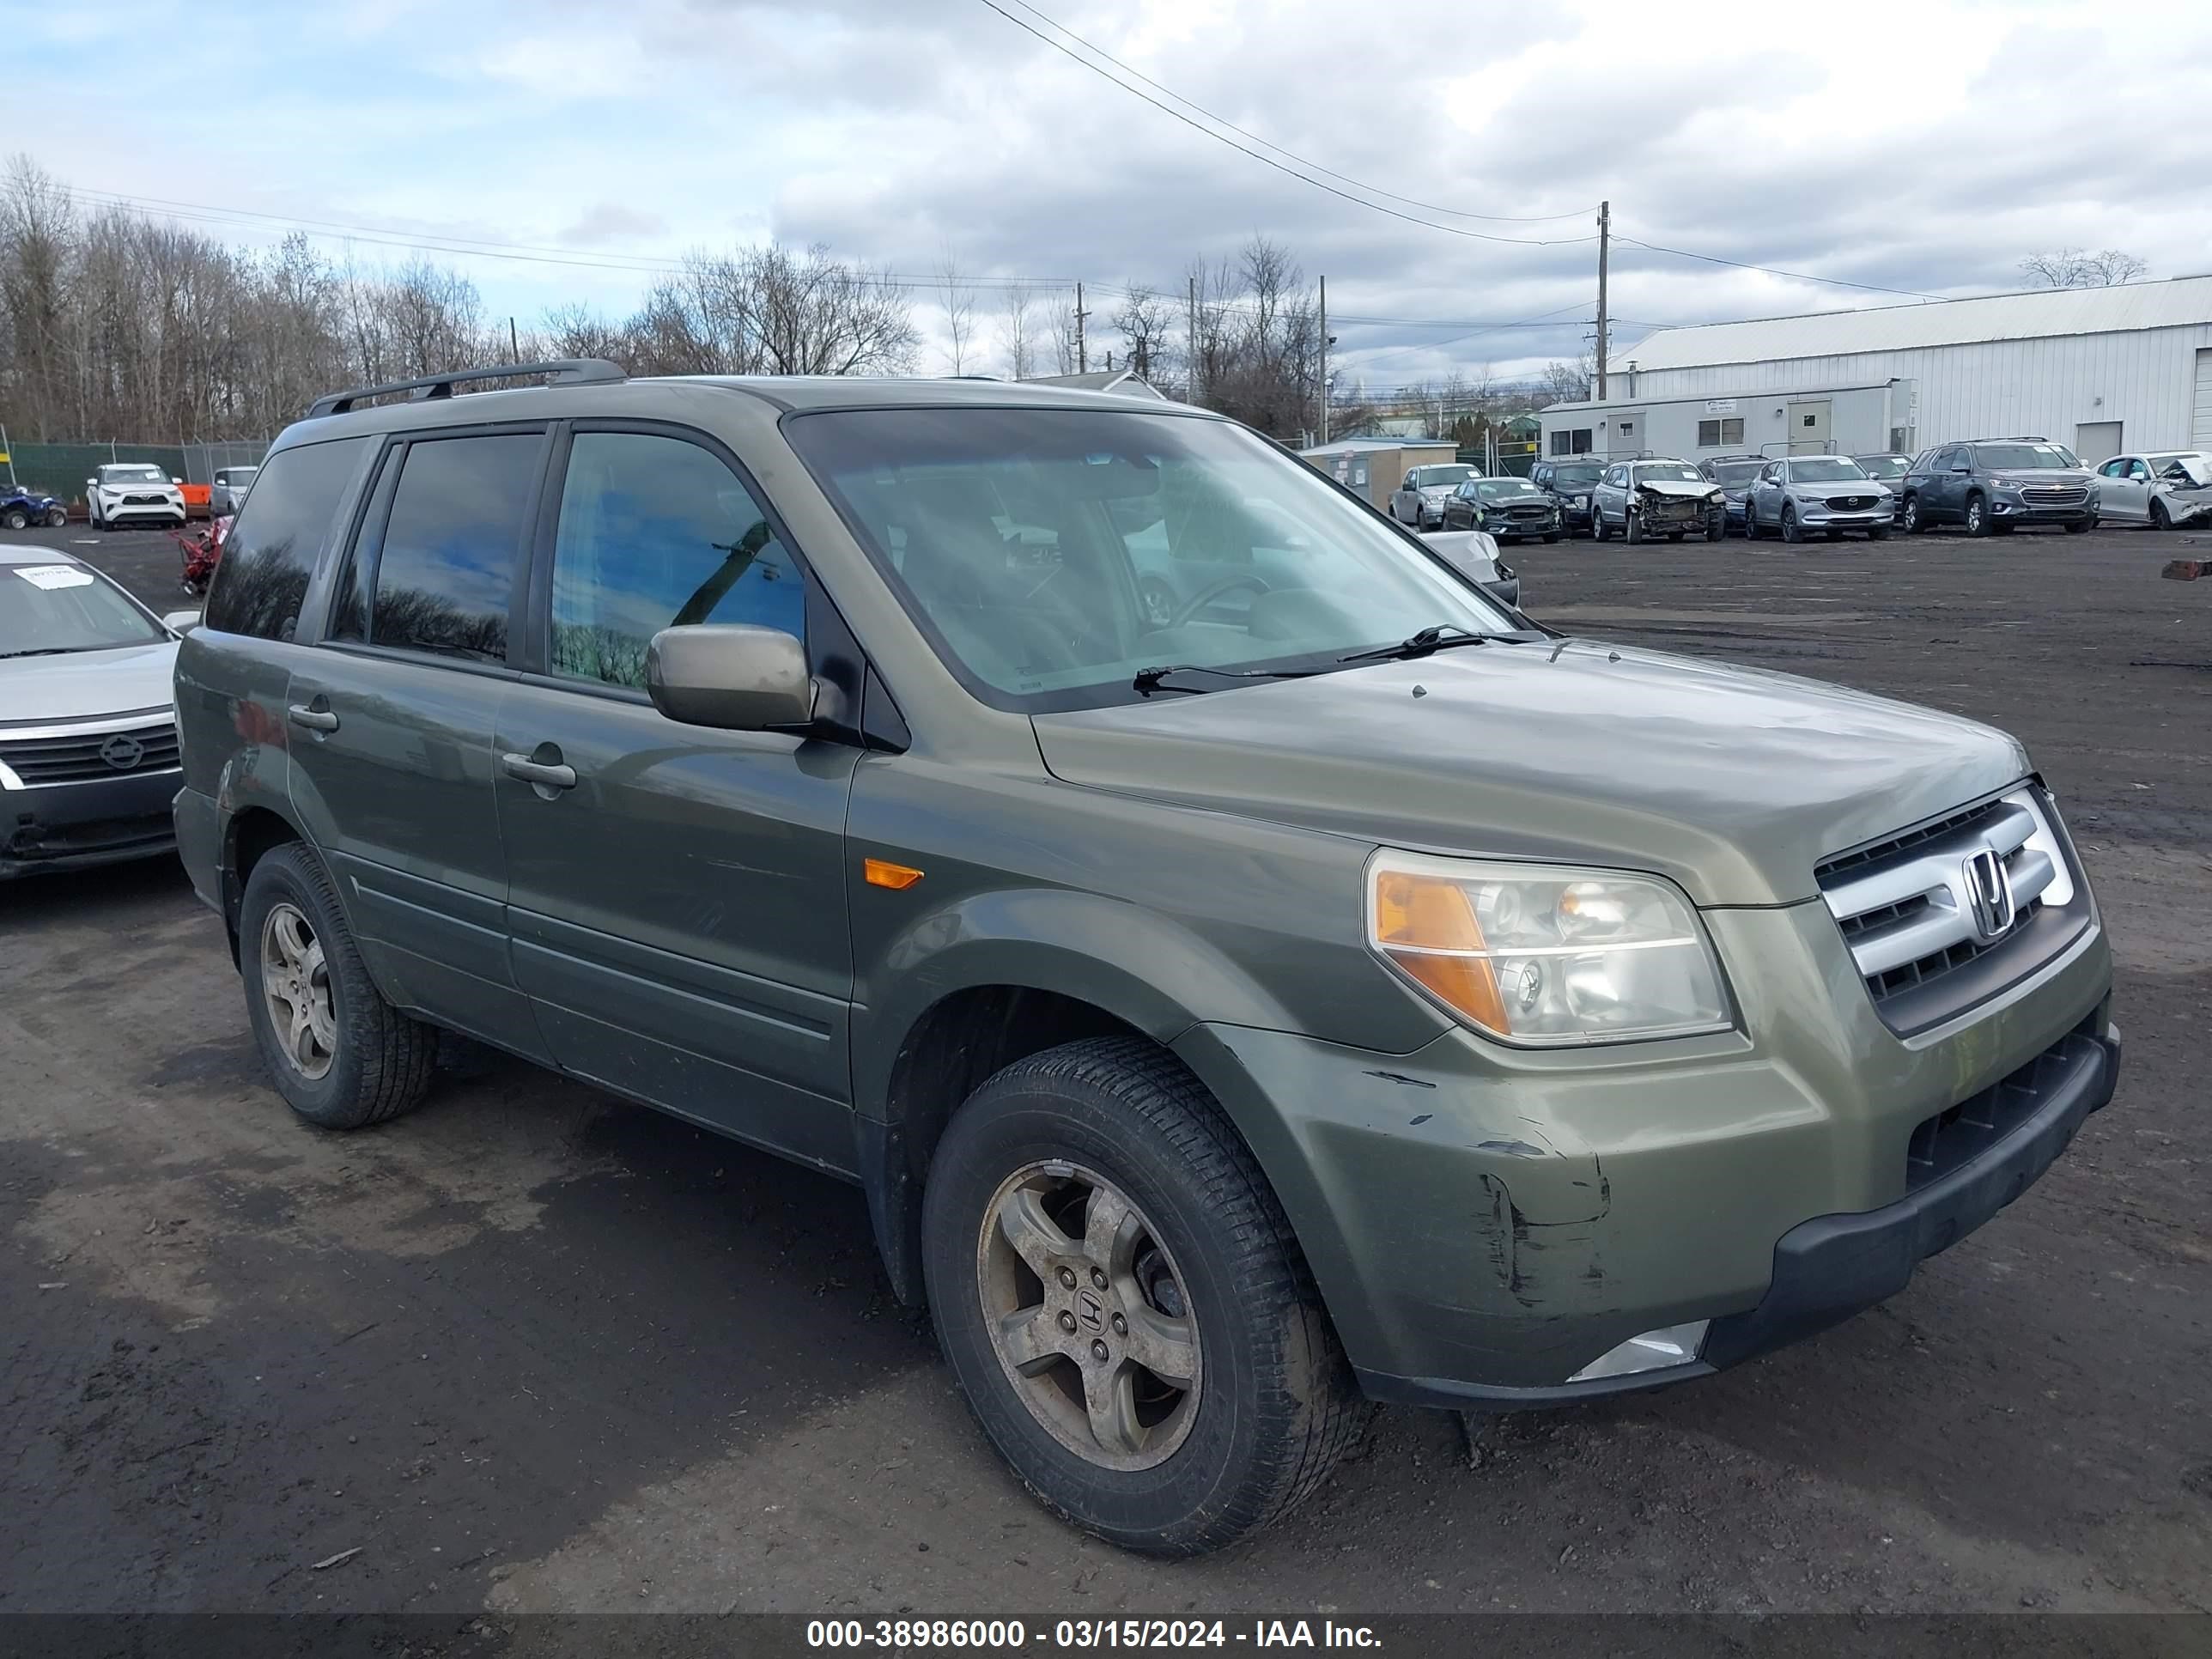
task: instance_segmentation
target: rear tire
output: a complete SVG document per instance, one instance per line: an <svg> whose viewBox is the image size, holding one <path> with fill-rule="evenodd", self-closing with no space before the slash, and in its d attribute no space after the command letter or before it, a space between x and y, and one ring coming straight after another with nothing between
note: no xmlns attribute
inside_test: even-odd
<svg viewBox="0 0 2212 1659"><path fill-rule="evenodd" d="M1074 1042L1014 1063L984 1083L957 1110L933 1157L923 1212L924 1270L939 1344L987 1437L1046 1508L1110 1543L1155 1555L1192 1555L1227 1545L1271 1523L1316 1489L1356 1437L1367 1414L1289 1224L1249 1152L1201 1085L1171 1055L1141 1037ZM1112 1232L1083 1237L1101 1199L1124 1212ZM1182 1386L1136 1357L1148 1347L1188 1380Z"/></svg>
<svg viewBox="0 0 2212 1659"><path fill-rule="evenodd" d="M46 523L48 527L58 529L65 527L67 521L67 513L64 507L58 506L48 510L46 518Z"/></svg>
<svg viewBox="0 0 2212 1659"><path fill-rule="evenodd" d="M428 1087L437 1049L436 1030L394 1010L376 990L361 958L327 872L311 848L295 841L270 851L255 866L247 882L240 914L240 957L252 1034L276 1089L298 1115L321 1128L352 1130L390 1120L420 1104ZM315 1006L308 1016L277 1022L304 999Z"/></svg>

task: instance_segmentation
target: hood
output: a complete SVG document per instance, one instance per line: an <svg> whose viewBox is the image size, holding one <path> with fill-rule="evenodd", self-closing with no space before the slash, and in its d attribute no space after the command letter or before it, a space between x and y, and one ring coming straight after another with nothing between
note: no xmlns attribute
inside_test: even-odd
<svg viewBox="0 0 2212 1659"><path fill-rule="evenodd" d="M178 645L173 639L154 643L51 656L0 659L0 723L64 720L165 708L173 704L173 667Z"/></svg>
<svg viewBox="0 0 2212 1659"><path fill-rule="evenodd" d="M1826 496L1872 495L1878 497L1894 494L1883 481L1870 479L1839 479L1836 480L1794 482L1786 486L1788 492Z"/></svg>
<svg viewBox="0 0 2212 1659"><path fill-rule="evenodd" d="M1638 490L1672 496L1685 496L1702 499L1720 487L1702 480L1692 483L1681 480L1639 480L1634 486Z"/></svg>
<svg viewBox="0 0 2212 1659"><path fill-rule="evenodd" d="M1581 641L1463 647L1427 659L1033 720L1047 768L1066 781L1290 823L1413 849L1593 864L1664 873L1704 905L1771 905L1814 897L1814 868L1825 857L2000 789L2028 773L2027 754L2007 733L1954 716L1794 677Z"/></svg>

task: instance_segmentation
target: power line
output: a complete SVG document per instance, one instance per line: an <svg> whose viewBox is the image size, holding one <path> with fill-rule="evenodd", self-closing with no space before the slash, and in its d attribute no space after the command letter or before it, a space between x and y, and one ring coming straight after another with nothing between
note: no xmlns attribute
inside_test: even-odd
<svg viewBox="0 0 2212 1659"><path fill-rule="evenodd" d="M1238 143L1115 76L990 0L979 0L981 3L1033 37L1121 89L1206 136L1277 171L1339 198L1401 221L1464 238L1492 243L1537 246L1564 246L1595 240L1595 237L1538 238L1502 236L1439 223L1354 195Z"/></svg>
<svg viewBox="0 0 2212 1659"><path fill-rule="evenodd" d="M1373 195L1447 216L1494 222L1541 223L1582 218L1595 211L1595 206L1547 216L1511 216L1478 214L1405 197L1368 184L1308 159L1236 124L1160 82L1115 57L1024 0L1012 2L1088 52L1221 126L1304 167Z"/></svg>
<svg viewBox="0 0 2212 1659"><path fill-rule="evenodd" d="M1942 301L1945 296L1789 270L1653 244L1617 234L1614 240L1626 246L1724 266L1771 274L1792 279L1923 300Z"/></svg>

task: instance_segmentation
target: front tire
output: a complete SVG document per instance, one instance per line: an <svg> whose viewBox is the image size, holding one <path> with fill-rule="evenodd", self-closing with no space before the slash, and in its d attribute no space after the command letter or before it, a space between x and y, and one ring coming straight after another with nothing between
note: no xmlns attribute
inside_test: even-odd
<svg viewBox="0 0 2212 1659"><path fill-rule="evenodd" d="M8 509L4 516L0 516L0 525L10 531L22 531L29 526L28 514L21 507Z"/></svg>
<svg viewBox="0 0 2212 1659"><path fill-rule="evenodd" d="M1799 544L1803 540L1803 533L1792 506L1784 504L1780 519L1780 535L1784 543Z"/></svg>
<svg viewBox="0 0 2212 1659"><path fill-rule="evenodd" d="M436 1050L436 1030L391 1008L369 979L325 869L310 848L296 841L275 848L257 863L247 882L240 913L240 957L252 1034L276 1089L298 1115L321 1128L354 1129L387 1121L420 1104L428 1085Z"/></svg>
<svg viewBox="0 0 2212 1659"><path fill-rule="evenodd" d="M2152 529L2161 532L2167 532L2172 528L2171 515L2164 502L2154 498L2151 504L2149 521Z"/></svg>
<svg viewBox="0 0 2212 1659"><path fill-rule="evenodd" d="M1990 532L1990 527L1984 499L1978 495L1969 496L1965 507L1964 526L1966 535L1972 538L1985 537Z"/></svg>
<svg viewBox="0 0 2212 1659"><path fill-rule="evenodd" d="M1202 1087L1171 1055L1140 1037L1074 1042L1016 1062L984 1083L957 1112L933 1157L923 1213L924 1271L939 1343L983 1431L1036 1497L1072 1523L1123 1547L1159 1555L1190 1555L1222 1547L1268 1525L1317 1487L1356 1436L1366 1413L1287 1220L1250 1155Z"/></svg>
<svg viewBox="0 0 2212 1659"><path fill-rule="evenodd" d="M1632 507L1624 513L1624 540L1632 545L1641 544L1644 538L1644 529L1639 514Z"/></svg>
<svg viewBox="0 0 2212 1659"><path fill-rule="evenodd" d="M1917 533L1924 527L1920 503L1916 494L1907 494L1902 504L1899 527L1904 534L1910 535Z"/></svg>
<svg viewBox="0 0 2212 1659"><path fill-rule="evenodd" d="M1610 532L1601 513L1593 506L1590 516L1590 532L1594 540L1600 543L1607 542L1610 538Z"/></svg>

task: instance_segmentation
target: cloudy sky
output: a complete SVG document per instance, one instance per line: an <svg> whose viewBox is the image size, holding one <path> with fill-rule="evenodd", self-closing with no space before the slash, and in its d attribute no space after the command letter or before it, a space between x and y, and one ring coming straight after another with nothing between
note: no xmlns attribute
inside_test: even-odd
<svg viewBox="0 0 2212 1659"><path fill-rule="evenodd" d="M40 70L0 94L0 150L27 152L69 186L161 204L233 241L267 242L297 221L361 262L403 261L425 243L476 281L490 313L525 318L578 299L617 313L684 251L781 236L926 276L949 254L971 276L1085 282L1108 310L1121 284L1182 290L1185 266L1265 233L1328 280L1340 356L1375 387L1462 370L1510 375L1580 350L1594 304L1595 204L1611 200L1616 349L1667 324L1836 308L2016 288L2023 254L2069 245L2134 252L2157 278L2212 269L2212 132L2197 100L2212 81L2212 5L1856 1L1846 8L1746 4L1304 3L1302 0L994 0L1030 33L980 0L224 0L215 5L0 0L0 40ZM1637 242L1869 286L1854 289L1655 252ZM940 368L941 322L921 289L926 368ZM1189 118L1146 104L1076 58L1085 57ZM1195 129L1206 126L1281 164L1269 167Z"/></svg>

